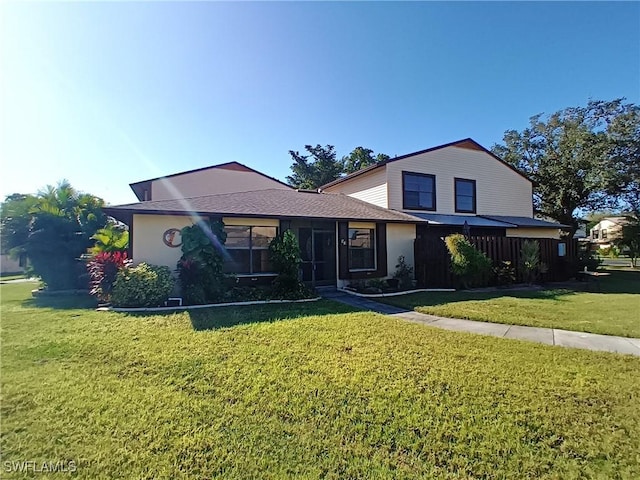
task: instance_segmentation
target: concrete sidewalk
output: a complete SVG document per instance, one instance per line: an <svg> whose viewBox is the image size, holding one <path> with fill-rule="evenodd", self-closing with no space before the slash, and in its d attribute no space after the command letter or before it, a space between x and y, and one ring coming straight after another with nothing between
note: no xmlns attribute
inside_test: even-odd
<svg viewBox="0 0 640 480"><path fill-rule="evenodd" d="M552 345L635 355L640 357L640 339L596 334L555 329L512 325L433 316L380 303L370 299L351 295L338 291L326 291L321 294L325 298L340 302L361 309L389 315L411 321L449 330L460 331L506 338L523 340Z"/></svg>

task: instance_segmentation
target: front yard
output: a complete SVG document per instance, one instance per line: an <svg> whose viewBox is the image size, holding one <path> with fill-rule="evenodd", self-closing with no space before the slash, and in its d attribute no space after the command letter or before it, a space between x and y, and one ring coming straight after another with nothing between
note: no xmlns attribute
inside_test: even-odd
<svg viewBox="0 0 640 480"><path fill-rule="evenodd" d="M640 358L560 348L434 329L371 313L356 313L330 301L286 307L220 308L166 315L134 316L75 308L71 302L60 299L32 301L28 296L32 284L0 285L2 300L2 462L76 462L78 478L609 478L640 478ZM7 474L7 478L33 478L33 472Z"/></svg>
<svg viewBox="0 0 640 480"><path fill-rule="evenodd" d="M555 328L596 333L640 338L640 271L625 271L607 270L612 276L601 278L598 292L587 292L564 289L554 289L538 291L453 292L427 292L397 297L390 297L379 300L389 304L425 313L439 316L518 325Z"/></svg>

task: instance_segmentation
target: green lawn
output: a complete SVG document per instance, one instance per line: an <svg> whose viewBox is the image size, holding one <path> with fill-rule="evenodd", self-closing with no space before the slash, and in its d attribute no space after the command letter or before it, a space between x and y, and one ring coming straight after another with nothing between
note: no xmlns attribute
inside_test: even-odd
<svg viewBox="0 0 640 480"><path fill-rule="evenodd" d="M425 313L446 317L459 318L508 324L558 328L578 331L632 337L640 337L640 271L622 271L608 270L611 276L602 279L600 283L600 293L562 289L539 291L500 291L488 293L468 292L427 292L397 297L389 297L381 300L386 303Z"/></svg>
<svg viewBox="0 0 640 480"><path fill-rule="evenodd" d="M220 308L166 315L134 316L75 308L69 299L28 299L30 284L2 285L1 360L2 405L1 444L4 478L35 478L33 473L5 474L6 461L75 461L77 478L242 478L559 478L640 478L640 357L568 349L440 330L370 313L350 313L348 308L326 301L292 307Z"/></svg>
<svg viewBox="0 0 640 480"><path fill-rule="evenodd" d="M6 273L8 274L0 274L0 281L7 281L21 279L25 278L25 274L10 273Z"/></svg>

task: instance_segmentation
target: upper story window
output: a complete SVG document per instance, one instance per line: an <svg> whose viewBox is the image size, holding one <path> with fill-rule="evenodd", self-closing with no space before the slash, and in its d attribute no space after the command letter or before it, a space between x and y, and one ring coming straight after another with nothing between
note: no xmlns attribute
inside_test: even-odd
<svg viewBox="0 0 640 480"><path fill-rule="evenodd" d="M225 262L224 269L225 273L248 274L253 274L274 272L270 261L268 247L271 241L277 234L277 227L249 226L225 226L225 231L227 235L225 247L231 258Z"/></svg>
<svg viewBox="0 0 640 480"><path fill-rule="evenodd" d="M594 240L599 238L599 230L594 229L591 232L592 236L592 240L593 238Z"/></svg>
<svg viewBox="0 0 640 480"><path fill-rule="evenodd" d="M360 270L376 270L375 260L376 256L375 251L375 229L367 228L349 228L349 271Z"/></svg>
<svg viewBox="0 0 640 480"><path fill-rule="evenodd" d="M436 194L435 175L407 172L403 172L403 208L417 210L436 210Z"/></svg>
<svg viewBox="0 0 640 480"><path fill-rule="evenodd" d="M604 240L606 240L608 236L608 234L607 229L602 229L601 233L603 241Z"/></svg>
<svg viewBox="0 0 640 480"><path fill-rule="evenodd" d="M458 213L476 213L476 181L472 180L456 178L455 180L455 211Z"/></svg>

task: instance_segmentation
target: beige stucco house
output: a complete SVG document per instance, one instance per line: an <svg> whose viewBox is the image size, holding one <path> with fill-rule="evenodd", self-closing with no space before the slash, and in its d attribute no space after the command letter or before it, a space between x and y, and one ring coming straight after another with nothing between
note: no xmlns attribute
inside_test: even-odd
<svg viewBox="0 0 640 480"><path fill-rule="evenodd" d="M342 178L315 191L298 191L275 179L235 162L130 184L140 202L106 208L105 212L130 225L130 254L134 261L166 265L174 269L181 254L179 230L203 217L222 220L227 234L225 248L229 258L227 270L248 282L257 282L274 277L268 261L267 249L270 241L282 229L292 229L299 240L303 259L302 279L316 285L336 285L341 288L354 279L385 278L393 274L399 256L404 256L408 265L414 265L414 242L418 236L440 236L455 232L508 237L558 238L562 225L535 219L533 214L531 181L471 139L460 141L401 156Z"/></svg>

